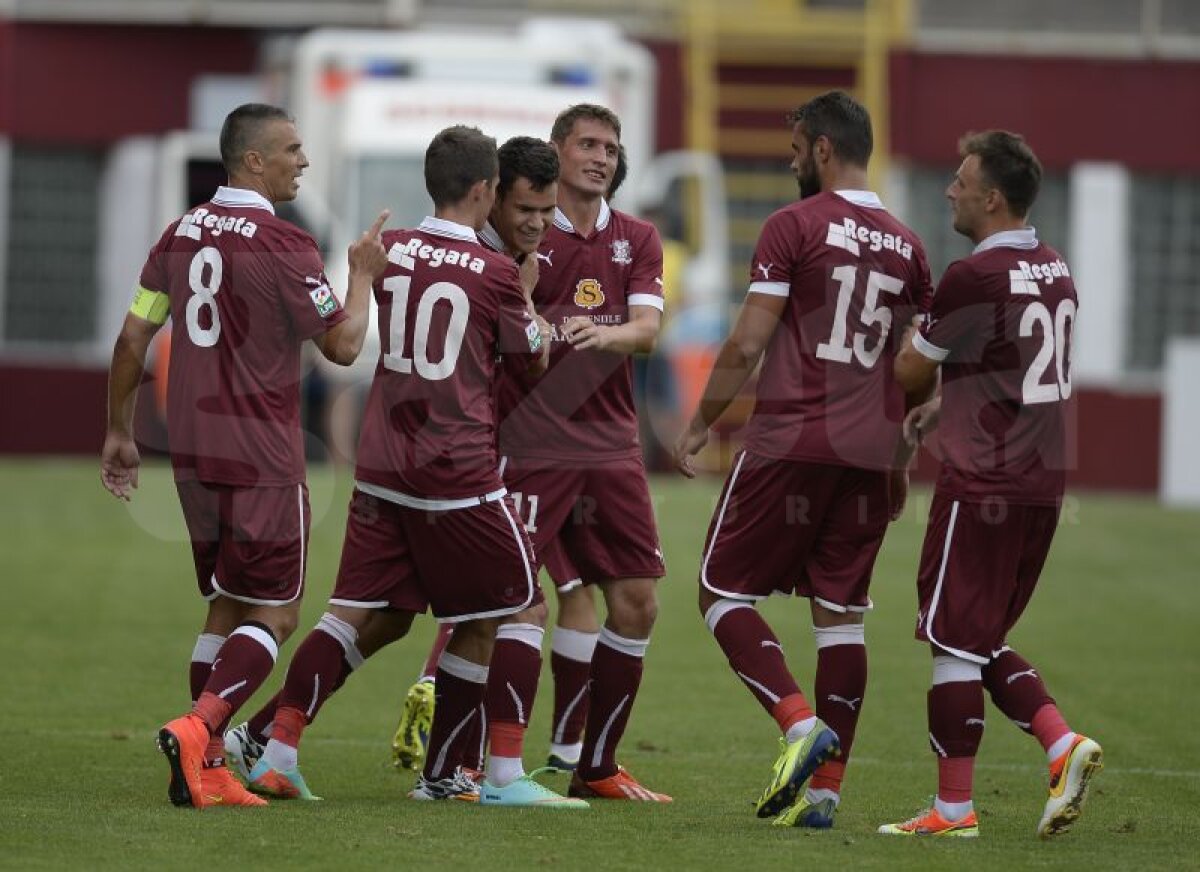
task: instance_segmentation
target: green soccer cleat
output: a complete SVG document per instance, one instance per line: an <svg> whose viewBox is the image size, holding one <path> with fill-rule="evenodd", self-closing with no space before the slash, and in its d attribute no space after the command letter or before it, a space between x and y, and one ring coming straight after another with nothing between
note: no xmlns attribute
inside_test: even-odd
<svg viewBox="0 0 1200 872"><path fill-rule="evenodd" d="M313 794L305 782L297 767L286 771L277 770L270 767L265 760L259 760L251 772L248 788L255 793L280 799L297 799L309 801L320 801L322 798Z"/></svg>
<svg viewBox="0 0 1200 872"><path fill-rule="evenodd" d="M810 828L815 829L830 829L833 825L833 819L837 806L836 800L827 798L814 802L810 802L804 797L802 797L780 815L772 822L772 826Z"/></svg>
<svg viewBox="0 0 1200 872"><path fill-rule="evenodd" d="M810 733L796 742L788 743L785 738L780 739L780 754L774 765L772 780L756 803L756 815L761 818L776 816L793 804L803 784L822 763L841 754L837 734L818 718L816 724Z"/></svg>
<svg viewBox="0 0 1200 872"><path fill-rule="evenodd" d="M1090 781L1103 767L1103 753L1100 745L1093 740L1078 734L1070 747L1051 767L1049 794L1037 831L1040 838L1047 838L1067 832L1079 816L1086 798Z"/></svg>
<svg viewBox="0 0 1200 872"><path fill-rule="evenodd" d="M435 704L435 689L433 680L421 680L411 686L407 692L401 718L392 741L393 765L399 769L408 769L419 772L427 749L433 720Z"/></svg>
<svg viewBox="0 0 1200 872"><path fill-rule="evenodd" d="M534 776L543 773L555 771L548 767L544 767L519 778L504 787L494 786L485 780L480 786L479 795L480 804L485 805L563 809L587 809L591 806L582 799L561 796L534 780Z"/></svg>

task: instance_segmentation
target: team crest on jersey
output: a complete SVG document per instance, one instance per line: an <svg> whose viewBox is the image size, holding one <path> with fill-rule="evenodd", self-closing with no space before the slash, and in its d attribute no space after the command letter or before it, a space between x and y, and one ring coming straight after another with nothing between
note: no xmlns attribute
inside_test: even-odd
<svg viewBox="0 0 1200 872"><path fill-rule="evenodd" d="M631 243L626 239L620 239L611 243L612 255L612 262L621 265L628 265L632 264Z"/></svg>
<svg viewBox="0 0 1200 872"><path fill-rule="evenodd" d="M328 285L321 281L306 277L306 284L317 285L310 290L310 296L319 314L323 318L327 317L335 311L338 305L337 301Z"/></svg>
<svg viewBox="0 0 1200 872"><path fill-rule="evenodd" d="M601 306L605 301L605 296L599 281L591 278L581 280L577 283L574 296L574 303L582 308L591 309Z"/></svg>

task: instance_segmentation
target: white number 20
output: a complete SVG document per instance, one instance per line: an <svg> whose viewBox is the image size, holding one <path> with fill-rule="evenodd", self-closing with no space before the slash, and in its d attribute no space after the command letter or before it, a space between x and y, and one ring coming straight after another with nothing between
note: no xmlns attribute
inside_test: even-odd
<svg viewBox="0 0 1200 872"><path fill-rule="evenodd" d="M1059 304L1053 318L1044 303L1035 300L1024 309L1019 327L1020 337L1033 337L1035 325L1041 329L1042 345L1026 373L1022 385L1022 399L1024 404L1031 405L1067 400L1071 395L1072 389L1069 355L1077 306L1073 300L1065 299ZM1044 384L1042 380L1053 361L1055 368L1055 378Z"/></svg>

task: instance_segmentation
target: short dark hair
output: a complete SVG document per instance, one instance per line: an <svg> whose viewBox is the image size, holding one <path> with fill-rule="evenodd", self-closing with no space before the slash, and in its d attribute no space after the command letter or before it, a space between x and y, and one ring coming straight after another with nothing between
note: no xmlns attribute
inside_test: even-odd
<svg viewBox="0 0 1200 872"><path fill-rule="evenodd" d="M527 178L533 191L542 191L557 181L560 169L557 153L548 142L534 137L519 136L508 139L498 150L499 178L497 197L501 199L509 193L518 178Z"/></svg>
<svg viewBox="0 0 1200 872"><path fill-rule="evenodd" d="M244 154L258 144L257 140L263 123L279 120L294 122L292 116L285 110L276 106L258 103L248 103L237 107L226 116L220 134L219 144L222 162L227 172L231 174L238 170Z"/></svg>
<svg viewBox="0 0 1200 872"><path fill-rule="evenodd" d="M1014 216L1020 218L1026 217L1038 194L1043 172L1041 164L1022 136L1005 130L989 130L980 133L970 132L959 141L959 154L964 158L970 155L977 155L984 180L1003 194Z"/></svg>
<svg viewBox="0 0 1200 872"><path fill-rule="evenodd" d="M619 118L614 112L606 107L595 104L585 103L579 103L571 106L561 112L556 118L552 127L551 140L558 143L563 143L573 130L577 122L582 119L595 120L612 127L619 141L621 136L621 124Z"/></svg>
<svg viewBox="0 0 1200 872"><path fill-rule="evenodd" d="M870 115L864 106L848 94L838 89L818 96L800 106L787 115L787 120L793 126L802 122L807 140L811 144L820 136L825 136L831 143L834 155L846 162L857 166L866 167L873 150L873 135Z"/></svg>
<svg viewBox="0 0 1200 872"><path fill-rule="evenodd" d="M432 140L426 151L424 169L426 188L436 208L462 201L473 185L482 180L490 182L498 173L498 163L496 142L477 128L463 125L456 125L440 131Z"/></svg>
<svg viewBox="0 0 1200 872"><path fill-rule="evenodd" d="M623 144L618 146L618 153L616 166L606 194L606 199L611 200L614 198L618 190L624 182L628 173L628 161L626 149Z"/></svg>

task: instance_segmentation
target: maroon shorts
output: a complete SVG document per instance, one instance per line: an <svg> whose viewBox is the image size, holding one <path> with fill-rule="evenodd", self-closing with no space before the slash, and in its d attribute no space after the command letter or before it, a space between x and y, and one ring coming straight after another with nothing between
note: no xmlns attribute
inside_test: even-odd
<svg viewBox="0 0 1200 872"><path fill-rule="evenodd" d="M198 586L202 596L209 600L221 595L252 604L280 605L299 599L303 590L311 516L307 487L303 484L274 487L239 487L188 480L175 482L192 546Z"/></svg>
<svg viewBox="0 0 1200 872"><path fill-rule="evenodd" d="M763 458L743 450L736 458L714 512L702 555L700 583L712 593L732 599L756 600L777 592L806 596L834 611L865 611L872 608L868 593L874 563L888 526L888 490L886 473L849 467Z"/></svg>
<svg viewBox="0 0 1200 872"><path fill-rule="evenodd" d="M539 558L547 561L552 574L567 571L560 561L558 568L549 564L551 544L555 539L585 585L620 578L660 578L666 574L643 463L640 456L612 461L600 466L571 466L558 462L506 457L502 466L504 479L518 507Z"/></svg>
<svg viewBox="0 0 1200 872"><path fill-rule="evenodd" d="M1060 509L1055 506L1027 506L1000 502L968 503L935 494L925 535L918 578L919 603L916 636L955 656L980 663L988 663L1003 647L1007 633L1015 625L1032 596L1055 534Z"/></svg>
<svg viewBox="0 0 1200 872"><path fill-rule="evenodd" d="M556 538L548 542L537 554L550 580L558 591L565 593L582 585L580 574L575 568Z"/></svg>
<svg viewBox="0 0 1200 872"><path fill-rule="evenodd" d="M420 613L431 607L435 617L446 622L513 614L542 601L533 550L509 496L464 508L435 511L408 507L355 490L352 496L340 566L331 604L363 608L390 608Z"/></svg>

